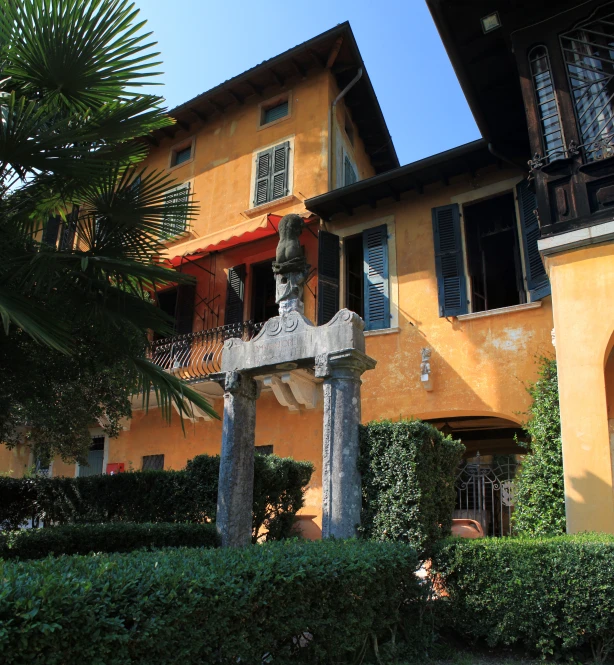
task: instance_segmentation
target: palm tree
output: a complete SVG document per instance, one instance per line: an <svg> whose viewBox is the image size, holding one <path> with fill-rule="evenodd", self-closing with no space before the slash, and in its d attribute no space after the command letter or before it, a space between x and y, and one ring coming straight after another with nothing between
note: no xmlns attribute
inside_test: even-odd
<svg viewBox="0 0 614 665"><path fill-rule="evenodd" d="M174 183L166 175L138 167L148 151L143 137L154 130L174 123L164 112L161 97L143 92L160 62L130 0L0 0L0 309L5 337L17 330L50 349L71 356L84 341L77 332L85 325L102 333L92 344L112 344L113 351L146 403L152 390L165 416L170 419L173 403L182 415L189 415L193 405L217 418L209 402L179 379L165 372L147 358L148 330L170 335L170 321L153 302L151 295L159 285L184 282L191 279L161 265L164 215L194 217L196 204L164 197ZM59 247L45 245L41 240L52 216L60 214L65 232Z"/></svg>

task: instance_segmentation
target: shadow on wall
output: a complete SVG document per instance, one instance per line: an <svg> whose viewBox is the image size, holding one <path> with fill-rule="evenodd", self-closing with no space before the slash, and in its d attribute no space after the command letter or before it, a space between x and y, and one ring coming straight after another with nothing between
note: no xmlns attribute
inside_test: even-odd
<svg viewBox="0 0 614 665"><path fill-rule="evenodd" d="M614 522L611 517L613 513L612 508L614 498L612 486L590 472L581 477L571 478L571 488L566 486L566 501L567 529L568 533L597 532L614 533Z"/></svg>

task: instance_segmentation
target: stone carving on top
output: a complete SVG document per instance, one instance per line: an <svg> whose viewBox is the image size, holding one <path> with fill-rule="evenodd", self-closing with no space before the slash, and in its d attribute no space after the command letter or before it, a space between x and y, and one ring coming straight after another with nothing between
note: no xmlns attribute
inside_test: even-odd
<svg viewBox="0 0 614 665"><path fill-rule="evenodd" d="M278 228L279 240L276 252L276 258L272 265L276 283L276 301L281 315L294 311L304 313L303 291L309 268L306 262L300 242L300 236L304 227L304 221L298 214L287 214L281 220Z"/></svg>

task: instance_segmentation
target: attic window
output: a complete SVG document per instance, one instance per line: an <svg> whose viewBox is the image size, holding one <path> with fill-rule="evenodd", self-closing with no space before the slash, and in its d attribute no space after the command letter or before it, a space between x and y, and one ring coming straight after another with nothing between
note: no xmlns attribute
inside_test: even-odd
<svg viewBox="0 0 614 665"><path fill-rule="evenodd" d="M501 22L498 13L497 11L482 18L481 21L482 27L484 34L491 32L501 27Z"/></svg>
<svg viewBox="0 0 614 665"><path fill-rule="evenodd" d="M261 107L261 120L260 125L264 126L288 116L289 114L289 101L288 97L281 99L277 98L272 104Z"/></svg>
<svg viewBox="0 0 614 665"><path fill-rule="evenodd" d="M193 142L191 141L187 144L182 144L171 149L170 168L186 163L192 159L193 146Z"/></svg>

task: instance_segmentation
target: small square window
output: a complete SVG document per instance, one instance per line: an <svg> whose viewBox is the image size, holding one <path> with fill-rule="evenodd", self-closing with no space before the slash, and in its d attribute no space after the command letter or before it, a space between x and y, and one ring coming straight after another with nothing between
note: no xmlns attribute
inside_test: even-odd
<svg viewBox="0 0 614 665"><path fill-rule="evenodd" d="M482 18L481 21L483 31L485 34L493 31L501 27L501 24L499 16L497 12L495 12Z"/></svg>
<svg viewBox="0 0 614 665"><path fill-rule="evenodd" d="M142 461L142 470L164 470L164 454L159 454L157 455L153 455L143 456Z"/></svg>
<svg viewBox="0 0 614 665"><path fill-rule="evenodd" d="M184 163L189 161L192 157L192 143L188 144L181 147L172 149L171 154L171 160L170 167L178 166Z"/></svg>
<svg viewBox="0 0 614 665"><path fill-rule="evenodd" d="M289 104L288 100L286 100L268 108L264 108L262 114L261 125L265 125L280 119L287 116L289 112Z"/></svg>

